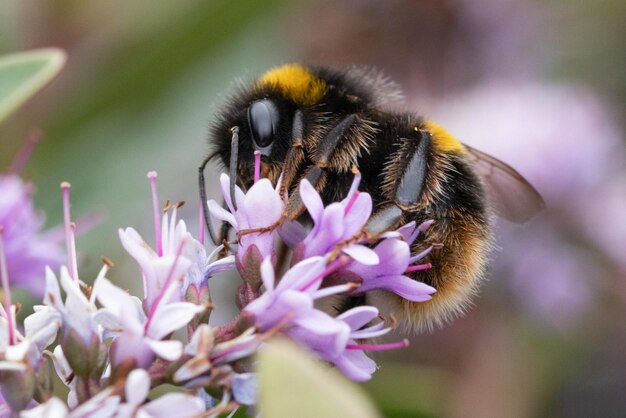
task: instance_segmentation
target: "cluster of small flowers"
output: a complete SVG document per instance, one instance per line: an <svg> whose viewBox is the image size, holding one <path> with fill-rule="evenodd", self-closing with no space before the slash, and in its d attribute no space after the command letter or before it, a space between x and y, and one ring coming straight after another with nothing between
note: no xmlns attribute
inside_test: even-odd
<svg viewBox="0 0 626 418"><path fill-rule="evenodd" d="M4 400L0 415L14 413L26 417L48 417L215 416L255 402L258 384L251 357L271 335L283 334L334 365L353 381L369 380L377 365L364 352L407 346L407 341L385 344L367 344L360 342L390 332L374 306L358 306L334 316L318 308L317 300L328 297L350 296L377 289L388 290L414 302L428 300L435 289L405 276L406 272L429 268L428 264L416 264L430 250L411 256L411 245L431 222L416 226L414 222L372 238L363 232L373 208L370 195L358 191L360 177L357 173L346 199L324 206L320 196L307 181L302 181L298 191L312 221L312 228L285 219L285 200L269 180L257 178L246 194L236 186L231 200L230 179L224 174L220 179L227 210L213 201L208 202L210 212L216 218L229 223L239 236L237 246L226 243L206 255L203 232L197 241L188 232L184 221L176 221L179 204L166 206L161 217L156 188L156 172L148 174L152 188L156 243L153 250L133 227L118 231L123 246L141 267L144 295L140 300L105 278L111 265L108 259L91 287L79 279L74 241L74 228L69 211L69 184L62 183L68 256L67 267L61 267L58 278L50 267L46 269L44 305L34 306L34 313L25 319L22 332L16 323L16 306L11 304L3 234L0 228L0 270L5 298L4 308L0 310L0 390ZM228 324L220 327L208 326L212 305L207 281L216 273L237 268L243 280L235 298L242 312ZM47 359L70 391L66 402L54 397ZM186 389L147 401L150 389L166 383ZM278 244L291 248L291 260L278 281ZM56 348L47 348L57 340Z"/></svg>

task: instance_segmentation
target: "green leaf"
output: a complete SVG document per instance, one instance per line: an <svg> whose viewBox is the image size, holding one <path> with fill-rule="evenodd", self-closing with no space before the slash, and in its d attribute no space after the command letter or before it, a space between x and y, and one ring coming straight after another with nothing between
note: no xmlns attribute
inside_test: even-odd
<svg viewBox="0 0 626 418"><path fill-rule="evenodd" d="M325 417L360 418L379 417L379 414L361 389L338 372L330 368L290 342L277 340L268 345L259 355L260 397L259 402L260 410L264 417L273 418L316 418Z"/></svg>
<svg viewBox="0 0 626 418"><path fill-rule="evenodd" d="M0 123L31 97L40 90L60 72L66 60L65 52L56 48L46 48L16 53L0 56Z"/></svg>

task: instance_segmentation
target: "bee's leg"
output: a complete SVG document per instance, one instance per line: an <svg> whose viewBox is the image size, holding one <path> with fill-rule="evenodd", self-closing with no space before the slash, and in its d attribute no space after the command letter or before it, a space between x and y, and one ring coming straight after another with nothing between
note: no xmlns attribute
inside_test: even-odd
<svg viewBox="0 0 626 418"><path fill-rule="evenodd" d="M230 164L230 168L229 172L230 176L230 189L229 191L232 205L235 210L237 209L237 203L235 197L235 189L237 181L238 159L238 153L239 137L238 138L239 127L235 126L231 128L232 135L231 142Z"/></svg>
<svg viewBox="0 0 626 418"><path fill-rule="evenodd" d="M333 152L338 148L340 141L354 124L356 120L356 115L352 114L345 117L318 142L316 150L311 158L315 164L306 169L300 180L305 179L319 192L323 190L327 183L328 172L330 163L333 157ZM290 164L285 171L281 193L285 190L289 190L289 186L293 183L299 167L305 158L302 142L303 124L301 112L297 112L294 121L294 138L286 159L286 164ZM294 191L289 195L283 215L277 222L270 226L239 231L239 236L251 233L259 233L268 232L277 228L287 219L294 220L299 218L306 210L297 186Z"/></svg>
<svg viewBox="0 0 626 418"><path fill-rule="evenodd" d="M352 114L345 117L322 138L317 145L315 152L312 158L316 166L322 168L326 168L329 166L331 158L338 147L340 140L345 137L348 131L354 124L356 120L356 115Z"/></svg>
<svg viewBox="0 0 626 418"><path fill-rule="evenodd" d="M391 203L377 210L370 218L364 228L364 231L367 237L374 238L398 225L403 216L403 210L395 204Z"/></svg>
<svg viewBox="0 0 626 418"><path fill-rule="evenodd" d="M202 163L199 168L199 186L200 202L202 206L204 221L209 233L211 239L216 246L219 245L219 242L217 234L213 226L208 208L207 202L205 182L204 173L205 168L209 161L212 156L208 156Z"/></svg>
<svg viewBox="0 0 626 418"><path fill-rule="evenodd" d="M285 196L287 191L295 180L298 172L305 159L305 154L303 146L304 126L302 111L298 110L295 113L292 128L292 138L291 147L288 151L285 160L283 168L283 176L279 193L281 197Z"/></svg>
<svg viewBox="0 0 626 418"><path fill-rule="evenodd" d="M402 174L398 177L400 180L396 187L394 200L399 207L415 207L418 203L423 189L427 166L428 155L431 145L431 139L429 133L422 131L417 131L420 135L417 144L412 144L414 149L408 161L404 160L398 162L399 167L395 168L401 170ZM413 139L406 142L414 142Z"/></svg>
<svg viewBox="0 0 626 418"><path fill-rule="evenodd" d="M310 182L317 191L321 192L327 184L328 170L335 151L339 146L340 140L345 137L349 130L354 126L356 119L356 115L350 114L343 119L335 126L318 142L315 150L311 158L315 164L307 169L302 178ZM298 187L288 199L286 210L286 217L289 219L296 219L304 213L305 209Z"/></svg>

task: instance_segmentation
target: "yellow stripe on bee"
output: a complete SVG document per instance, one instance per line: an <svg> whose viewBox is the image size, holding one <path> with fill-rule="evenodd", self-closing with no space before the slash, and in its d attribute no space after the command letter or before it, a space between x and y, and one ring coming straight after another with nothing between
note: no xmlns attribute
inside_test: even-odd
<svg viewBox="0 0 626 418"><path fill-rule="evenodd" d="M439 151L444 152L453 152L464 153L466 150L464 145L453 136L453 135L440 125L430 120L424 120L423 125L426 130L430 132L434 148Z"/></svg>
<svg viewBox="0 0 626 418"><path fill-rule="evenodd" d="M319 102L324 96L327 90L327 86L325 82L314 75L308 69L296 64L290 64L271 69L258 80L259 87L271 86L275 87L285 96L290 99L295 103L301 105L311 105Z"/></svg>

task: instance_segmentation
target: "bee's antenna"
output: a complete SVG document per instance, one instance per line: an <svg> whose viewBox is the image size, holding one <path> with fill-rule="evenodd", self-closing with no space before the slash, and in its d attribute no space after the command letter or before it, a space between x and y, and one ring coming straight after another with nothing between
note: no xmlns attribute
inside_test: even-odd
<svg viewBox="0 0 626 418"><path fill-rule="evenodd" d="M237 210L237 205L235 197L235 187L237 182L238 160L238 146L239 136L238 138L239 126L235 126L231 128L232 135L231 142L230 165L229 176L230 174L230 196L232 205L235 210Z"/></svg>
<svg viewBox="0 0 626 418"><path fill-rule="evenodd" d="M199 168L199 187L200 199L202 207L204 219L207 228L212 241L216 246L220 244L216 233L213 227L211 220L210 213L208 209L205 184L204 171L206 166L211 159L211 155L208 155L202 163Z"/></svg>

